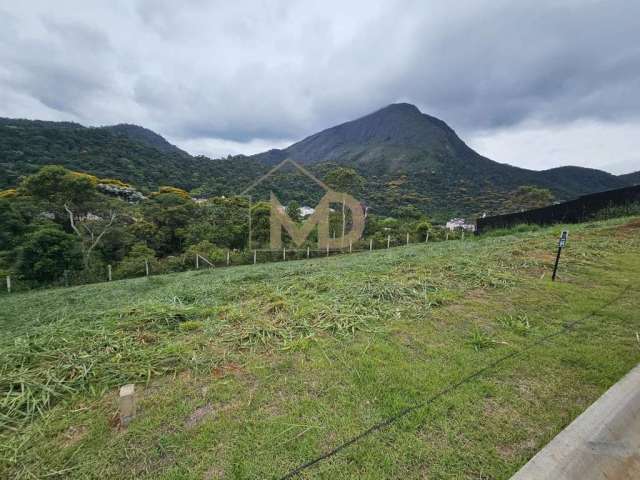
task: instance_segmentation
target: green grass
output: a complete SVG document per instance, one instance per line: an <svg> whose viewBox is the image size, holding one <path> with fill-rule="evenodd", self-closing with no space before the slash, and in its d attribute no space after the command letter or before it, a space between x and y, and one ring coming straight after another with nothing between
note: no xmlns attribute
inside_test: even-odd
<svg viewBox="0 0 640 480"><path fill-rule="evenodd" d="M302 478L360 478L507 479L549 440L640 360L636 331L640 331L640 220L630 218L571 226L570 242L563 254L559 282L549 282L560 226L481 240L420 245L321 259L191 272L101 284L0 296L0 478L162 478L166 479L277 478L409 406L414 406L510 352L523 351L452 391L303 472ZM138 416L125 430L117 426L117 386L132 382L137 384ZM567 333L541 342L543 338L579 320ZM624 292L616 303L601 307Z"/></svg>

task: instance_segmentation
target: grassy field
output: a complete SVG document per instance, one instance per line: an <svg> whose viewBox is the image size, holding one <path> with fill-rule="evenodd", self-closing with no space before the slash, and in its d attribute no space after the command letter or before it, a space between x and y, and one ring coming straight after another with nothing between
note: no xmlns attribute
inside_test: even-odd
<svg viewBox="0 0 640 480"><path fill-rule="evenodd" d="M572 227L558 282L549 281L560 227L485 239L412 246L331 258L193 272L78 287L0 296L0 478L160 478L165 479L278 478L410 407L415 409L300 472L300 478L505 479L640 360L640 218L629 218ZM117 423L117 386L132 382L137 384L138 417L125 429Z"/></svg>

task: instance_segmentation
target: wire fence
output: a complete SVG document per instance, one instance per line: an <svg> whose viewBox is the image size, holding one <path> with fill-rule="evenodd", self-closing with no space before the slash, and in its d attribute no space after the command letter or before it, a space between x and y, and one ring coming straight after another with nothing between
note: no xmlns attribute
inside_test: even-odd
<svg viewBox="0 0 640 480"><path fill-rule="evenodd" d="M419 235L410 233L379 235L347 244L340 248L327 248L322 249L309 245L297 248L291 246L285 247L281 250L262 249L226 250L219 250L214 257L203 252L198 252L160 259L153 257L141 257L133 262L129 259L126 270L119 265L100 264L88 270L66 270L58 280L44 285L36 285L15 275L5 275L6 288L2 289L3 293L13 293L41 288L66 287L181 272L204 269L212 269L288 261L331 257L355 253L370 252L410 245L458 241L469 241L474 239L473 234L462 230L455 230Z"/></svg>

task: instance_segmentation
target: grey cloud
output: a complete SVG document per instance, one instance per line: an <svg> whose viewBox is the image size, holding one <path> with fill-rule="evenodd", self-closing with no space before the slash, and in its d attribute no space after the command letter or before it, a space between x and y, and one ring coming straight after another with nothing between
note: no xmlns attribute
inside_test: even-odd
<svg viewBox="0 0 640 480"><path fill-rule="evenodd" d="M27 96L43 104L40 111L32 101L19 103L25 111L9 111L0 106L0 116L37 116L43 112L59 111L59 117L94 124L122 121L140 123L171 137L191 143L198 139L244 142L298 138L397 101L409 101L467 134L514 128L531 121L562 125L586 119L615 123L640 118L640 35L637 29L640 4L618 0L608 2L557 0L521 2L487 0L451 2L396 1L312 2L233 2L194 0L181 2L120 0L105 4L33 2L0 6L0 61L0 85L13 96Z"/></svg>

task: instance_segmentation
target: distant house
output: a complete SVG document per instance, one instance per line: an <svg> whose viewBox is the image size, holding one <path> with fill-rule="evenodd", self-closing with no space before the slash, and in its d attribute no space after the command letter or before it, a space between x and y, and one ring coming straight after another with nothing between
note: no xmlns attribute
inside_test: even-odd
<svg viewBox="0 0 640 480"><path fill-rule="evenodd" d="M300 212L302 217L306 217L313 214L315 211L315 209L307 206L303 206L300 208Z"/></svg>
<svg viewBox="0 0 640 480"><path fill-rule="evenodd" d="M476 228L475 224L470 223L466 223L465 219L459 218L455 218L450 220L446 223L445 228L451 231L460 230L464 230L474 232Z"/></svg>

